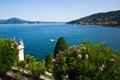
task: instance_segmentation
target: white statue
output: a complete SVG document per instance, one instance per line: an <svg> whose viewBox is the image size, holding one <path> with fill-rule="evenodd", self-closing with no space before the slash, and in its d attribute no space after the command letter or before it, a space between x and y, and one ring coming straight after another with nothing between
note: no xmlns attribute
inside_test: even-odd
<svg viewBox="0 0 120 80"><path fill-rule="evenodd" d="M18 45L19 55L18 53L19 60L24 60L24 44L22 38L18 44Z"/></svg>

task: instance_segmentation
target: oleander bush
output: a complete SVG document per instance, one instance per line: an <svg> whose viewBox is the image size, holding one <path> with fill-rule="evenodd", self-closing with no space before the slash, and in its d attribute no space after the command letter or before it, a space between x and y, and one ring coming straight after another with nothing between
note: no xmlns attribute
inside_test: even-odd
<svg viewBox="0 0 120 80"><path fill-rule="evenodd" d="M105 42L103 42L100 44L93 44L86 40L85 42L84 40L84 44L82 44L79 46L73 46L69 48L69 49L65 51L61 51L57 57L55 59L54 66L54 70L53 75L54 73L55 80L119 80L120 78L120 57L119 55L120 53L116 51L114 51L110 48L106 47Z"/></svg>

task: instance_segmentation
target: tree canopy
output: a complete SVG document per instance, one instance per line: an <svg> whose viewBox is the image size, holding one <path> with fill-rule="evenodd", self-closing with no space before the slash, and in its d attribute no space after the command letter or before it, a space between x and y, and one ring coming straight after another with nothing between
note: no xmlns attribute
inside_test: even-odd
<svg viewBox="0 0 120 80"><path fill-rule="evenodd" d="M15 41L8 39L0 39L0 72L3 72L8 70L9 69L17 62L18 58L18 54L17 45Z"/></svg>

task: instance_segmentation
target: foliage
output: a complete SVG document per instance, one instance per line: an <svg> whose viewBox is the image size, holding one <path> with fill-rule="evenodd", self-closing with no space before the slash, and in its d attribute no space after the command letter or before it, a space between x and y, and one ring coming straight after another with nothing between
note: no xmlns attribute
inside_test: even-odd
<svg viewBox="0 0 120 80"><path fill-rule="evenodd" d="M40 61L42 62L36 61L35 57L27 54L25 57L25 60L27 64L26 63L27 67L27 70L29 70L31 75L33 76L37 76L41 74L44 74L46 70L45 63L45 61Z"/></svg>
<svg viewBox="0 0 120 80"><path fill-rule="evenodd" d="M17 45L15 41L8 39L0 39L0 72L3 71L7 71L9 69L17 62L18 58L18 54Z"/></svg>
<svg viewBox="0 0 120 80"><path fill-rule="evenodd" d="M18 61L18 65L17 63L18 67L19 67L24 69L26 66L26 61L22 60L24 61Z"/></svg>
<svg viewBox="0 0 120 80"><path fill-rule="evenodd" d="M65 51L61 51L60 54L54 59L56 60L54 66L54 73L55 80L119 80L120 78L120 56L117 54L120 54L119 52L114 51L110 48L105 47L105 43L104 42L99 45L99 44L92 45L94 44L92 44L87 41L85 41L84 44L83 44L79 46L74 46Z"/></svg>
<svg viewBox="0 0 120 80"><path fill-rule="evenodd" d="M49 54L46 56L45 63L45 65L48 71L52 72L53 67L52 56L53 55Z"/></svg>
<svg viewBox="0 0 120 80"><path fill-rule="evenodd" d="M46 70L45 63L44 61L38 62L36 60L36 62L29 64L28 65L28 70L30 70L32 75L37 75L35 76L42 74L44 74Z"/></svg>
<svg viewBox="0 0 120 80"><path fill-rule="evenodd" d="M25 60L27 64L35 62L37 60L34 58L35 57L28 54L25 56Z"/></svg>
<svg viewBox="0 0 120 80"><path fill-rule="evenodd" d="M60 37L59 40L58 40L54 50L54 59L57 55L58 53L59 55L59 51L63 51L68 49L68 46L64 37Z"/></svg>

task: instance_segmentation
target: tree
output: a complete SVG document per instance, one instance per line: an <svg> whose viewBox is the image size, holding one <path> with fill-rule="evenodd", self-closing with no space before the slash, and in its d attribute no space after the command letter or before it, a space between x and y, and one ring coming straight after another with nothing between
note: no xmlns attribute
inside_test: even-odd
<svg viewBox="0 0 120 80"><path fill-rule="evenodd" d="M17 63L18 58L18 54L17 45L15 41L8 39L0 39L0 72L2 72L6 71L12 67L15 63Z"/></svg>
<svg viewBox="0 0 120 80"><path fill-rule="evenodd" d="M99 45L100 44L95 44L95 45L85 41L86 44L84 46L83 44L79 46L74 46L65 51L60 52L58 56L56 57L60 60L55 62L53 74L54 74L55 80L119 80L120 78L120 52L114 51L110 48L105 47L105 42Z"/></svg>
<svg viewBox="0 0 120 80"><path fill-rule="evenodd" d="M45 61L45 65L47 69L47 70L51 72L53 67L52 59L52 55L50 54L49 53L46 57Z"/></svg>
<svg viewBox="0 0 120 80"><path fill-rule="evenodd" d="M68 49L68 46L66 41L64 37L60 37L57 42L54 50L54 59L57 55L57 53L58 55L60 51L64 51Z"/></svg>

